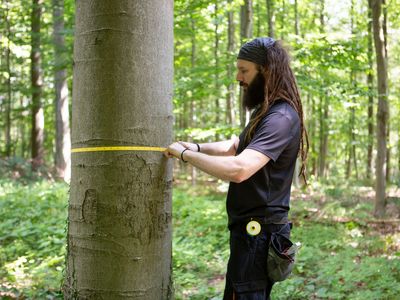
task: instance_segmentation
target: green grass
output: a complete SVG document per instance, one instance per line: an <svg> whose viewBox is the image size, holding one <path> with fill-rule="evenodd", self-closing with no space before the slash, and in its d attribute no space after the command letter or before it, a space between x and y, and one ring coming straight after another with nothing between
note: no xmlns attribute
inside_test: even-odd
<svg viewBox="0 0 400 300"><path fill-rule="evenodd" d="M303 245L299 253L294 272L289 279L274 286L272 299L399 299L400 289L400 234L396 225L382 224L371 218L373 206L367 192L361 188L353 187L348 189L344 186L336 192L332 186L311 185L307 195L296 189L293 194L291 217L294 222L292 237L293 241L301 241ZM42 181L25 185L8 180L0 180L0 299L26 298L31 299L61 299L60 288L63 276L65 249L65 234L68 194L68 188L65 184ZM199 184L196 188L180 184L173 189L173 226L174 230L173 245L173 268L176 299L222 299L226 263L229 256L227 222L225 208L225 195L209 184Z"/></svg>

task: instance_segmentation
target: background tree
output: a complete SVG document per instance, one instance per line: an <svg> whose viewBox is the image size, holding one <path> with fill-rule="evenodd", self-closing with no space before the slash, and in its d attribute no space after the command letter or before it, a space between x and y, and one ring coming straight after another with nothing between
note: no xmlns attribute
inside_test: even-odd
<svg viewBox="0 0 400 300"><path fill-rule="evenodd" d="M385 166L387 151L386 146L387 132L388 106L387 99L388 95L387 72L387 53L385 45L385 38L384 36L386 32L383 28L381 17L382 15L382 0L370 0L370 4L372 11L372 24L373 28L377 70L378 92L377 128L377 149L376 172L376 190L375 215L381 217L385 214L386 198L386 176Z"/></svg>
<svg viewBox="0 0 400 300"><path fill-rule="evenodd" d="M139 298L146 299L170 299L172 290L171 271L171 167L161 152L97 152L75 153L72 158L72 174L69 207L67 270L63 296L67 299L85 298L104 299ZM72 147L131 145L144 146L167 146L172 140L172 111L171 107L173 64L173 1L128 2L124 1L97 1L96 5L87 1L78 1L76 9L76 24L74 54L74 80L72 122Z"/></svg>
<svg viewBox="0 0 400 300"><path fill-rule="evenodd" d="M70 162L70 152L71 144L69 120L69 106L68 95L67 72L66 65L67 61L66 57L67 53L67 49L65 43L64 34L65 30L64 25L64 0L53 0L53 23L54 33L53 31L54 47L55 72L54 76L55 88L56 123L56 145L55 162L56 176L64 179L68 182L70 178L71 167Z"/></svg>
<svg viewBox="0 0 400 300"><path fill-rule="evenodd" d="M43 84L41 60L41 38L40 34L42 10L42 0L33 0L32 4L31 23L31 75L32 97L32 120L31 143L32 166L34 170L43 164L44 154L44 113L42 105L42 84Z"/></svg>

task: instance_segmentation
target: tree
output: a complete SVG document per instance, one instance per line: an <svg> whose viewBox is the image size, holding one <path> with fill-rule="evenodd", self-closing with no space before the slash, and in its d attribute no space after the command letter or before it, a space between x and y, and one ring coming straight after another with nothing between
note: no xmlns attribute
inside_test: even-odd
<svg viewBox="0 0 400 300"><path fill-rule="evenodd" d="M368 92L368 145L367 162L366 175L367 179L371 178L372 163L373 141L374 128L373 115L374 98L373 95L373 45L372 34L373 36L372 27L372 12L369 4L368 11L368 47L367 45L368 66L369 66L367 78Z"/></svg>
<svg viewBox="0 0 400 300"><path fill-rule="evenodd" d="M41 97L42 97L42 85L43 83L41 65L41 38L40 34L42 9L42 0L33 0L32 4L31 23L31 75L32 97L32 123L31 144L32 166L33 170L37 170L37 168L43 164L44 152L44 114Z"/></svg>
<svg viewBox="0 0 400 300"><path fill-rule="evenodd" d="M388 116L388 105L387 100L388 94L387 71L387 52L385 48L384 36L385 32L381 23L382 5L382 0L368 0L372 11L372 20L377 68L378 94L377 125L377 129L376 133L377 137L377 148L376 171L376 187L375 210L375 214L378 218L384 216L386 203L385 193L386 187L385 171L386 151L386 141L387 135L386 135Z"/></svg>
<svg viewBox="0 0 400 300"><path fill-rule="evenodd" d="M228 0L229 7L227 12L228 22L228 30L227 35L228 39L227 50L227 75L229 82L227 89L226 102L226 123L234 126L236 122L235 117L235 111L234 107L235 99L235 84L233 80L234 78L234 66L233 64L236 44L235 37L235 32L234 13L232 7L232 0Z"/></svg>
<svg viewBox="0 0 400 300"><path fill-rule="evenodd" d="M243 5L240 8L240 21L241 28L240 35L242 45L246 41L253 37L253 11L252 0L245 0ZM248 123L250 116L249 111L245 110L242 106L242 102L243 92L241 87L240 92L239 102L240 122L242 127Z"/></svg>
<svg viewBox="0 0 400 300"><path fill-rule="evenodd" d="M268 36L274 38L275 36L275 17L274 4L273 0L266 0L267 13L268 29Z"/></svg>
<svg viewBox="0 0 400 300"><path fill-rule="evenodd" d="M56 176L64 179L68 182L70 178L70 152L71 144L70 137L69 114L68 92L66 62L66 50L64 36L64 0L53 0L53 12L54 28L53 37L55 53L55 72L54 76L55 86L56 120L56 149L55 160Z"/></svg>
<svg viewBox="0 0 400 300"><path fill-rule="evenodd" d="M72 171L69 207L67 246L67 269L63 290L66 299L170 299L172 294L171 275L171 201L172 167L159 151L107 151L74 153L72 157ZM76 22L74 52L74 79L72 121L72 143L74 148L93 146L167 146L172 140L172 120L173 32L173 1L76 1Z"/></svg>

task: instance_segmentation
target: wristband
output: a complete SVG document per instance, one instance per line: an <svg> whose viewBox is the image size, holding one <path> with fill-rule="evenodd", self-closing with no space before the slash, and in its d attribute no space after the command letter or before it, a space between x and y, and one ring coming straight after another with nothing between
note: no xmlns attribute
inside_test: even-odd
<svg viewBox="0 0 400 300"><path fill-rule="evenodd" d="M197 152L200 152L200 146L197 142L196 144L198 149Z"/></svg>
<svg viewBox="0 0 400 300"><path fill-rule="evenodd" d="M182 151L180 157L181 155L181 160L185 163L189 162L187 160L186 162L183 158L183 155L185 151L190 150L187 148Z"/></svg>

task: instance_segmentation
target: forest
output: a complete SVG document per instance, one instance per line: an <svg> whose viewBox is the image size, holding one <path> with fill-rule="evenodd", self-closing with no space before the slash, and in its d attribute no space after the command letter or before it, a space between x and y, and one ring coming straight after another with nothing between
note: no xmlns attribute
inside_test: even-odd
<svg viewBox="0 0 400 300"><path fill-rule="evenodd" d="M110 146L142 146L165 147L175 139L203 144L239 136L249 120L251 113L242 107L242 91L236 79L236 60L240 46L256 37L269 36L281 41L288 50L300 92L309 144L306 167L307 183L294 175L289 217L294 222L292 237L302 243L292 276L274 286L272 299L399 299L400 288L400 0L209 0L141 1L2 0L0 14L0 299L78 299L89 293L80 287L94 283L92 299L222 299L229 251L229 237L225 207L228 184L177 160L165 160L158 151L71 153L72 148ZM163 295L141 293L149 282L162 283ZM125 280L127 276L135 279L132 285ZM149 265L143 268L141 259Z"/></svg>

